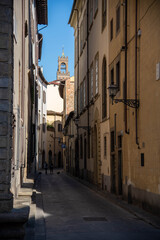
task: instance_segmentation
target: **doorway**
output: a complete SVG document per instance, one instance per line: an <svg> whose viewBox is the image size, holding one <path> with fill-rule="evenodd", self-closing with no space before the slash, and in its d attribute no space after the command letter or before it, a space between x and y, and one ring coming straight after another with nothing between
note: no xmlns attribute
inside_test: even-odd
<svg viewBox="0 0 160 240"><path fill-rule="evenodd" d="M112 154L111 157L111 191L112 193L116 193L116 169L115 158L115 154Z"/></svg>
<svg viewBox="0 0 160 240"><path fill-rule="evenodd" d="M94 131L94 183L97 184L98 184L98 160L97 157L98 159L97 150L98 146L97 145L97 127L95 124Z"/></svg>
<svg viewBox="0 0 160 240"><path fill-rule="evenodd" d="M45 158L45 150L43 150L42 155L42 168L44 168Z"/></svg>
<svg viewBox="0 0 160 240"><path fill-rule="evenodd" d="M84 138L84 169L88 168L87 167L87 147L86 144L87 146L86 138Z"/></svg>
<svg viewBox="0 0 160 240"><path fill-rule="evenodd" d="M49 150L49 166L52 162L52 152L53 151Z"/></svg>
<svg viewBox="0 0 160 240"><path fill-rule="evenodd" d="M79 176L79 144L78 139L76 139L75 144L75 175L78 176Z"/></svg>
<svg viewBox="0 0 160 240"><path fill-rule="evenodd" d="M121 195L122 195L122 152L120 149L118 152L118 194Z"/></svg>
<svg viewBox="0 0 160 240"><path fill-rule="evenodd" d="M58 155L58 168L61 168L62 167L61 156L61 152L59 150Z"/></svg>

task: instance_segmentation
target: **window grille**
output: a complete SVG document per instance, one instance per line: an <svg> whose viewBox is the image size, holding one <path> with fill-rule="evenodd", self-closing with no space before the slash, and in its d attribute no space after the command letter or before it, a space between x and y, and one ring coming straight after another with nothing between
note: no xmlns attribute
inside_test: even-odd
<svg viewBox="0 0 160 240"><path fill-rule="evenodd" d="M107 10L107 4L106 0L102 0L102 32L103 30L104 29L106 25L106 21L107 17L106 18Z"/></svg>
<svg viewBox="0 0 160 240"><path fill-rule="evenodd" d="M99 72L98 65L98 57L96 57L95 66L95 85L96 95L98 92L98 86L99 88L98 79L98 70Z"/></svg>
<svg viewBox="0 0 160 240"><path fill-rule="evenodd" d="M111 134L111 152L114 152L115 148L115 142L114 135L114 131L112 131Z"/></svg>
<svg viewBox="0 0 160 240"><path fill-rule="evenodd" d="M106 82L107 82L106 75L106 60L104 57L103 61L102 70L102 118L105 118L107 114L107 94L106 89L107 91L106 86L107 85Z"/></svg>
<svg viewBox="0 0 160 240"><path fill-rule="evenodd" d="M119 4L116 10L116 33L118 33L120 29L120 4Z"/></svg>

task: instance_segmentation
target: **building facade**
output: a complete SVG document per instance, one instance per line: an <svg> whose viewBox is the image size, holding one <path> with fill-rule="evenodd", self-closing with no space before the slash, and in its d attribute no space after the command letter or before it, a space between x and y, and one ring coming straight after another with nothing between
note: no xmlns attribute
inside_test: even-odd
<svg viewBox="0 0 160 240"><path fill-rule="evenodd" d="M108 63L109 79L109 85L113 85L118 87L116 93L115 99L123 99L127 105L121 103L113 104L110 100L110 122L111 144L111 191L117 194L123 194L124 198L131 202L139 202L140 205L156 213L160 212L159 204L160 196L159 186L160 176L159 168L160 170L159 155L159 137L158 133L160 126L157 120L159 112L158 96L160 92L159 77L160 46L157 39L160 37L160 28L159 30L160 18L159 14L160 4L159 0L154 2L150 1L127 1L122 5L117 1L113 2L109 0L109 12L108 12L110 32L108 36L109 48L109 59ZM155 94L150 95L151 91Z"/></svg>
<svg viewBox="0 0 160 240"><path fill-rule="evenodd" d="M60 97L59 92L59 84L52 84L48 83L50 84L47 87L47 110L49 111L62 112L63 110L63 99Z"/></svg>
<svg viewBox="0 0 160 240"><path fill-rule="evenodd" d="M109 136L109 123L108 118L109 114L107 88L107 59L108 55L107 48L107 38L106 38L108 31L106 10L107 12L107 6L105 1L74 1L72 11L70 16L69 23L74 29L75 41L75 117L78 121L77 130L76 148L78 148L76 159L76 171L80 177L83 177L100 187L110 188L110 155L106 150L104 153L104 139ZM109 145L109 141L105 141L105 149Z"/></svg>
<svg viewBox="0 0 160 240"><path fill-rule="evenodd" d="M63 111L64 123L67 118L70 112L73 111L74 107L74 76L70 77L70 73L68 69L68 57L65 57L64 52L63 52L61 57L58 57L58 63L57 78L57 82L59 85L59 92L60 96L63 100Z"/></svg>
<svg viewBox="0 0 160 240"><path fill-rule="evenodd" d="M65 132L66 131L65 126L65 124L70 114L74 109L74 76L70 77L70 74L68 68L68 57L65 57L64 52L62 52L62 56L58 58L58 65L57 76L57 80L55 83L59 85L59 94L60 96L63 100L63 125L62 123L64 131L63 132L64 134L62 148L63 146L63 166L66 171L68 171L69 153L69 141L70 137L67 136Z"/></svg>
<svg viewBox="0 0 160 240"><path fill-rule="evenodd" d="M160 5L159 1L137 1L102 0L102 1L90 0L82 1L74 0L69 23L74 28L75 44L75 71L75 117L77 127L75 145L76 152L75 159L75 172L81 177L92 182L103 189L122 196L129 202L137 202L142 206L154 212L159 212L160 210L158 202L160 198L159 185L160 175L158 169L160 168L158 159L159 145L159 141L158 130L160 125L157 120L159 115L159 106L158 102L159 90L159 64L160 54L158 41L160 34L160 20L159 13ZM149 95L150 88L155 94Z"/></svg>
<svg viewBox="0 0 160 240"><path fill-rule="evenodd" d="M64 125L63 132L65 144L65 168L66 172L71 173L69 174L75 175L75 143L76 129L74 121L74 111L71 111L68 116L66 120Z"/></svg>
<svg viewBox="0 0 160 240"><path fill-rule="evenodd" d="M10 237L14 238L15 233L14 228L10 228L10 224L17 222L21 223L21 211L18 217L20 218L14 221L13 204L13 199L17 198L20 189L26 178L29 171L35 170L34 166L36 154L35 148L36 136L36 132L35 125L37 113L36 110L36 96L35 91L38 67L38 63L39 45L37 27L38 24L48 24L47 13L47 1L44 1L44 4L37 0L30 1L18 0L13 0L5 1L1 0L0 3L0 212L6 213L6 219L10 219L10 222L0 229L1 233L3 232L3 236L5 239L7 231L11 231ZM0 221L3 222L3 215Z"/></svg>
<svg viewBox="0 0 160 240"><path fill-rule="evenodd" d="M38 92L38 117L37 130L38 128L37 135L38 140L37 145L37 160L36 167L37 169L41 169L43 168L46 157L46 152L47 134L47 104L46 99L48 82L46 80L43 75L41 68L39 68L38 71L38 80L37 84Z"/></svg>
<svg viewBox="0 0 160 240"><path fill-rule="evenodd" d="M52 163L55 169L56 168L63 168L63 157L62 144L63 138L62 127L62 123L63 113L60 113L52 111L47 111L47 142L46 157L46 161L50 167L51 163Z"/></svg>

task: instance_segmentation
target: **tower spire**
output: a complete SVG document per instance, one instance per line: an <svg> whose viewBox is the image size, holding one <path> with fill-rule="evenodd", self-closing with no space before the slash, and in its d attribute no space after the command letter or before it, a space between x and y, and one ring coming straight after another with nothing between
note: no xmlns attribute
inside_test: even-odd
<svg viewBox="0 0 160 240"><path fill-rule="evenodd" d="M62 46L62 57L66 56L64 54L64 46Z"/></svg>

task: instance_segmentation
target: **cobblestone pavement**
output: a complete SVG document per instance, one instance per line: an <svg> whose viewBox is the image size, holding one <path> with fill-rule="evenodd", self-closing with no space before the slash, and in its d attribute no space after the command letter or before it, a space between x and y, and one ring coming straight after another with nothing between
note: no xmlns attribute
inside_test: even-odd
<svg viewBox="0 0 160 240"><path fill-rule="evenodd" d="M121 239L126 240L148 240L152 239L156 240L160 240L160 228L154 224L150 224L137 214L134 214L134 208L131 212L125 209L116 204L115 200L113 204L111 197L108 201L107 197L103 196L89 188L62 172L59 175L55 170L53 175L42 173L37 184L36 208L35 221L35 240L92 240L117 240ZM142 217L142 211L140 211Z"/></svg>

